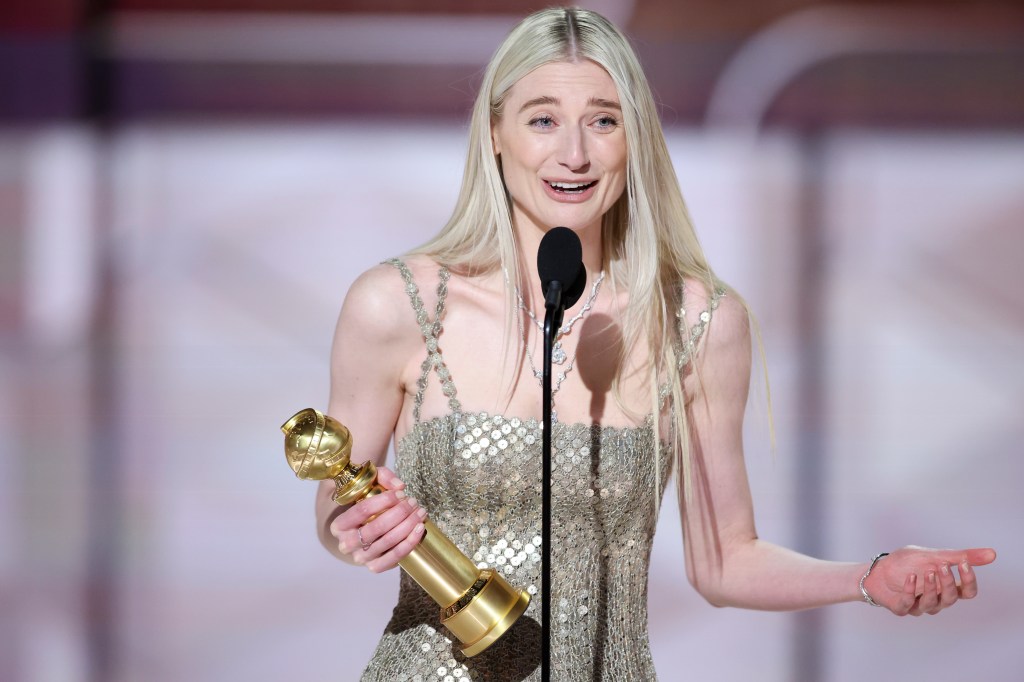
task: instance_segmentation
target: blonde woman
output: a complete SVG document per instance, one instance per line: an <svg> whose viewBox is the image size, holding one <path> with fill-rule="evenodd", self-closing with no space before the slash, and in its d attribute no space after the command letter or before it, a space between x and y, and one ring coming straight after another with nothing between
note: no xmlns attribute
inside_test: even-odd
<svg viewBox="0 0 1024 682"><path fill-rule="evenodd" d="M566 312L556 348L552 557L552 678L562 680L654 680L646 630L647 571L659 500L673 467L679 484L688 580L712 604L775 610L801 609L867 599L900 615L934 613L976 593L974 566L992 562L993 550L940 551L906 547L874 562L839 563L816 560L757 539L740 435L751 370L751 334L745 302L716 279L699 246L670 162L649 87L627 39L603 17L585 10L557 8L532 14L516 27L492 57L472 113L469 151L460 195L451 219L438 236L411 253L364 273L347 294L334 341L329 413L356 433L353 461L384 463L390 439L395 438L398 476L382 467L381 480L391 491L345 509L334 506L329 483L318 489L317 516L321 541L340 559L379 572L391 569L420 542L427 514L465 553L535 594L524 619L485 653L468 659L459 654L437 621L437 606L403 573L398 604L363 680L461 679L539 679L541 412L539 380L541 295L535 264L539 241L554 226L568 226L580 237L588 281L582 298Z"/></svg>

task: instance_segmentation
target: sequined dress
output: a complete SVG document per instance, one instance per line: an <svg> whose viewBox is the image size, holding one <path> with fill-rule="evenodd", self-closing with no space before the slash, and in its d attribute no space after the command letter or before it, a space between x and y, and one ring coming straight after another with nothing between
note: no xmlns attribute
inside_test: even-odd
<svg viewBox="0 0 1024 682"><path fill-rule="evenodd" d="M525 615L496 643L476 657L466 658L438 619L439 608L405 572L401 572L399 601L362 679L366 682L451 682L467 680L514 682L540 679L541 559L541 424L535 419L462 410L454 382L438 346L449 272L442 268L434 319L429 318L409 269L400 260L387 261L400 270L427 347L414 408L414 427L397 445L397 472L407 489L428 511L432 521L478 565L496 568L514 586L526 588L533 597ZM656 680L647 634L647 576L656 520L655 494L660 498L669 475L671 458L664 443L657 457L650 417L642 426L621 428L555 423L552 434L552 681ZM452 412L423 422L419 416L425 389L433 374L437 376ZM696 341L710 317L709 310L687 336Z"/></svg>

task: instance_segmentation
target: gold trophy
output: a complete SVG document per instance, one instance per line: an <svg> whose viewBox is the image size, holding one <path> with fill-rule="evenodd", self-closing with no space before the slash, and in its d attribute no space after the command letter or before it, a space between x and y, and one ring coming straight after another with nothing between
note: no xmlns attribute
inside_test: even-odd
<svg viewBox="0 0 1024 682"><path fill-rule="evenodd" d="M399 564L440 606L440 620L463 645L461 650L468 658L481 653L497 640L526 610L531 597L526 591L515 589L495 570L478 568L428 519L423 540ZM370 462L359 465L349 463L352 443L348 429L336 420L312 408L307 408L295 414L282 427L285 437L285 453L289 465L299 479L316 480L332 479L337 487L332 499L340 505L352 504L365 497L371 497L386 490L377 481L376 467Z"/></svg>

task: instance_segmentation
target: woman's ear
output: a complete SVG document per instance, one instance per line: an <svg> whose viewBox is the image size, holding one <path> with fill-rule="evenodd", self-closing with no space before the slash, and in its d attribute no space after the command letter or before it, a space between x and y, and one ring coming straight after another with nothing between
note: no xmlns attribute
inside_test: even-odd
<svg viewBox="0 0 1024 682"><path fill-rule="evenodd" d="M492 122L490 133L492 144L492 151L495 156L499 156L501 153L501 149L498 134L493 123Z"/></svg>

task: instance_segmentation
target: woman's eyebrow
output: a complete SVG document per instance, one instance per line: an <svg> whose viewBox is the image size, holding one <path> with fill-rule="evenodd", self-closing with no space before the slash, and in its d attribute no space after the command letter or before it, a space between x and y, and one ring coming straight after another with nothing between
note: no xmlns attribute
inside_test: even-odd
<svg viewBox="0 0 1024 682"><path fill-rule="evenodd" d="M561 103L559 99L549 95L534 98L529 100L522 105L519 111L519 114L532 107L542 105L550 105L559 106ZM594 107L615 109L621 111L621 106L617 101L595 97L591 97L588 101L588 105Z"/></svg>
<svg viewBox="0 0 1024 682"><path fill-rule="evenodd" d="M560 100L558 98L551 96L540 96L527 101L520 107L519 114L532 107L540 105L554 105L556 106L560 104Z"/></svg>
<svg viewBox="0 0 1024 682"><path fill-rule="evenodd" d="M600 108L609 108L621 111L621 106L617 101L600 98L592 97L588 100L588 105Z"/></svg>

